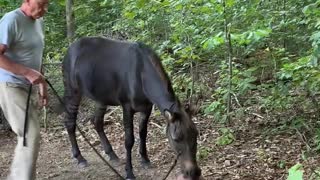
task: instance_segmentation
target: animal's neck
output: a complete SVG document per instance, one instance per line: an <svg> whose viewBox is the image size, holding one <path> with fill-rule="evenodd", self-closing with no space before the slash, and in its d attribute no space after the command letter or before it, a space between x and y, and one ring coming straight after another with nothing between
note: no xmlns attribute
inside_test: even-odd
<svg viewBox="0 0 320 180"><path fill-rule="evenodd" d="M151 69L146 69L142 77L143 87L145 94L150 101L154 104L158 106L161 112L162 112L166 109L170 110L168 109L176 108L178 104L177 101L176 97L173 91L169 80L164 80L163 77L165 76L160 76L157 71L155 71Z"/></svg>
<svg viewBox="0 0 320 180"><path fill-rule="evenodd" d="M164 110L169 110L171 112L178 112L178 102L176 101L166 101L165 98L162 102L156 103L155 103L163 114Z"/></svg>
<svg viewBox="0 0 320 180"><path fill-rule="evenodd" d="M161 112L162 112L166 109L171 109L177 105L177 100L173 91L171 83L157 55L152 52L146 48L143 48L140 50L144 51L144 65L142 74L142 79L143 89L145 94L151 102L159 107Z"/></svg>
<svg viewBox="0 0 320 180"><path fill-rule="evenodd" d="M178 107L178 103L174 95L161 88L158 89L153 91L151 90L146 89L146 94L149 100L159 108L161 112L164 112L164 110L177 111Z"/></svg>

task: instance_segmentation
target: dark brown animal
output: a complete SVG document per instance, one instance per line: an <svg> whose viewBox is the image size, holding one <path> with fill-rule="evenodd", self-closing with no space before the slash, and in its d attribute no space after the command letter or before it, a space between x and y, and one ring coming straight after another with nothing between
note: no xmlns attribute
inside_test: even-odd
<svg viewBox="0 0 320 180"><path fill-rule="evenodd" d="M126 174L128 179L135 179L132 169L131 156L131 151L134 143L133 122L133 117L136 112L141 112L141 117L139 130L140 140L140 152L142 160L142 164L147 166L151 164L146 150L147 124L153 105L156 105L167 119L167 135L172 148L180 155L183 168L183 174L191 179L197 179L201 176L201 171L197 164L196 157L198 132L195 125L173 91L171 83L157 55L148 47L141 43L122 42L100 37L86 37L77 41L70 46L65 57L63 64L63 71L65 90L64 100L66 105L67 117L65 124L71 142L73 155L78 160L79 166L86 166L87 162L80 152L75 136L76 118L79 105L82 96L88 97L94 100L98 105L94 119L94 124L106 154L108 154L111 160L117 161L118 157L113 150L103 130L103 117L107 106L121 106L123 110L123 122L125 133L126 163Z"/></svg>

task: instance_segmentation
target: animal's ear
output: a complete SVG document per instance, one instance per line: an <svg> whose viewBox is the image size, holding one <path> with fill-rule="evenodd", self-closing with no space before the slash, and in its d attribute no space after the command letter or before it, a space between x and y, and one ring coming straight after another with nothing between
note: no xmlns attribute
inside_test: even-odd
<svg viewBox="0 0 320 180"><path fill-rule="evenodd" d="M164 114L165 118L169 121L167 122L173 122L173 115L170 111L166 109L165 111L164 109Z"/></svg>
<svg viewBox="0 0 320 180"><path fill-rule="evenodd" d="M181 123L182 122L177 121L173 123L170 123L169 126L169 130L171 138L175 141L178 141L182 139L183 137L181 126L180 122Z"/></svg>
<svg viewBox="0 0 320 180"><path fill-rule="evenodd" d="M189 115L193 114L192 113L192 109L191 111L190 105L188 102L187 105L186 103L184 107L185 109L185 110L188 114Z"/></svg>
<svg viewBox="0 0 320 180"><path fill-rule="evenodd" d="M188 103L186 103L184 107L184 108L186 112L190 117L197 114L199 111L200 110L200 106L198 104L197 106L191 105Z"/></svg>
<svg viewBox="0 0 320 180"><path fill-rule="evenodd" d="M187 105L186 103L184 107L185 109L185 110L189 117L193 116L195 114L195 110L188 102Z"/></svg>

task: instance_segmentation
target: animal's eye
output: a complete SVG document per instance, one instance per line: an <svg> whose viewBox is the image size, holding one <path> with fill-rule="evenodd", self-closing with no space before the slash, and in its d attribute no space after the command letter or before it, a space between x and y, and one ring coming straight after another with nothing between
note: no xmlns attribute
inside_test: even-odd
<svg viewBox="0 0 320 180"><path fill-rule="evenodd" d="M172 137L175 142L181 142L183 139L183 135L178 135L177 137L177 135L174 137Z"/></svg>
<svg viewBox="0 0 320 180"><path fill-rule="evenodd" d="M181 130L182 129L179 129L176 125L172 124L171 124L169 128L170 135L173 141L174 140L175 142L179 142L183 140L183 134Z"/></svg>

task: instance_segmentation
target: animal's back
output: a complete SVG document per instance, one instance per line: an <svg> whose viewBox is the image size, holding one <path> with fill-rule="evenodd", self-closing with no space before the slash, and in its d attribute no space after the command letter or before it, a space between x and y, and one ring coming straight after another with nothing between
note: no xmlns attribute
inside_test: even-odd
<svg viewBox="0 0 320 180"><path fill-rule="evenodd" d="M66 57L63 64L64 74L68 78L73 87L71 88L80 88L83 94L97 101L106 102L111 105L119 105L123 101L129 101L130 97L134 91L142 91L141 81L139 73L140 73L143 66L139 60L138 44L118 41L100 37L87 37L79 40L72 44L68 50L67 59Z"/></svg>

